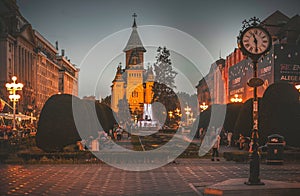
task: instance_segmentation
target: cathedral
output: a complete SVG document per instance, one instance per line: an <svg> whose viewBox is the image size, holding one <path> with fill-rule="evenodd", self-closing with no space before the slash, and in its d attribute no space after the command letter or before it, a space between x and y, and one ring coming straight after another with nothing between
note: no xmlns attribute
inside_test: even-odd
<svg viewBox="0 0 300 196"><path fill-rule="evenodd" d="M144 54L146 51L139 36L137 29L136 18L136 14L133 14L134 19L132 27L132 31L129 39L123 51L125 54L125 67L122 67L121 62L117 67L116 74L111 86L111 107L114 112L118 113L120 110L120 101L127 101L131 116L141 120L141 119L148 120L152 119L151 104L153 96L152 88L154 83L154 76L153 71L150 65L146 70L144 67Z"/></svg>

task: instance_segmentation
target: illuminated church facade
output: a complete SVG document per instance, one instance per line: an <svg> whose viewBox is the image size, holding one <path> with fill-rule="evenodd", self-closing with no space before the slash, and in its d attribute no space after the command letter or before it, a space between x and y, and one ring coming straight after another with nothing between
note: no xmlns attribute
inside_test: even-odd
<svg viewBox="0 0 300 196"><path fill-rule="evenodd" d="M134 116L140 119L142 118L146 120L151 119L152 117L151 111L148 111L148 106L150 109L153 96L152 90L154 82L154 76L152 68L149 65L147 69L144 68L144 54L146 51L139 36L137 29L136 19L136 14L133 14L134 19L132 27L132 31L129 39L123 51L125 54L125 67L122 67L121 62L117 67L116 74L111 86L111 107L114 112L118 113L121 109L120 102L125 100L128 104L128 106L132 116Z"/></svg>

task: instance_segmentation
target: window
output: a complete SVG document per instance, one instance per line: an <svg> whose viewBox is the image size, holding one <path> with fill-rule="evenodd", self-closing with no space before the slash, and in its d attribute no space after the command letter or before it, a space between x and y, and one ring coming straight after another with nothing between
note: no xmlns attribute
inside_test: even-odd
<svg viewBox="0 0 300 196"><path fill-rule="evenodd" d="M134 91L132 93L132 97L138 97L138 92Z"/></svg>

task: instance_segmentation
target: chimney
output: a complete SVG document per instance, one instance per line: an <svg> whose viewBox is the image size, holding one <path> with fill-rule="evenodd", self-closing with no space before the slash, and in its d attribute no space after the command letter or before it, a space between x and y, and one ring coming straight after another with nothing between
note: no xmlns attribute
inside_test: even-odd
<svg viewBox="0 0 300 196"><path fill-rule="evenodd" d="M61 55L64 56L65 54L65 50L63 48L61 51Z"/></svg>
<svg viewBox="0 0 300 196"><path fill-rule="evenodd" d="M57 51L58 49L58 41L55 42L56 48Z"/></svg>

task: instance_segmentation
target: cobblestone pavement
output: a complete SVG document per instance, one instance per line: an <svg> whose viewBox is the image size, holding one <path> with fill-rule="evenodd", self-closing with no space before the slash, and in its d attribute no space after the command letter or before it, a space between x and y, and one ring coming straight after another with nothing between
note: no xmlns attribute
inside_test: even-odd
<svg viewBox="0 0 300 196"><path fill-rule="evenodd" d="M120 195L197 195L197 190L209 185L232 178L247 178L249 165L243 163L227 162L223 160L219 162L212 162L207 159L177 159L175 163L171 163L163 167L154 170L141 172L132 172L120 170L104 164L77 164L29 165L0 165L0 195L107 195L111 196ZM290 162L283 165L269 165L261 164L261 179L277 180L291 182L300 182L300 164Z"/></svg>

